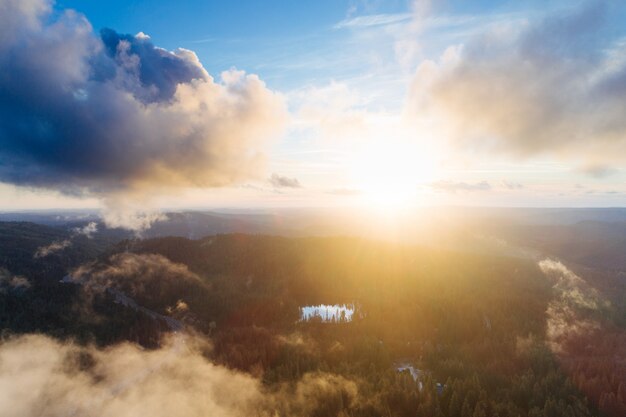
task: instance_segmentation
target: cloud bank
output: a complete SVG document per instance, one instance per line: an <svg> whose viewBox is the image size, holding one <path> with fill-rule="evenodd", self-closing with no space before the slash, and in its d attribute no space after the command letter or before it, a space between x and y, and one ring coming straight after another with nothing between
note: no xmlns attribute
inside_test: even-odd
<svg viewBox="0 0 626 417"><path fill-rule="evenodd" d="M127 343L103 349L59 342L43 335L31 335L12 338L0 344L0 407L5 417L23 417L36 415L63 416L125 417L142 415L191 417L196 416L238 417L290 415L297 416L338 415L340 411L358 405L358 392L356 383L336 375L321 373L308 373L294 385L283 385L274 390L265 389L258 379L246 374L233 371L208 361L201 352L208 350L207 341L180 334L171 337L161 349L149 351Z"/></svg>
<svg viewBox="0 0 626 417"><path fill-rule="evenodd" d="M70 344L62 344L44 336L33 335L13 339L0 345L0 407L6 417L20 417L36 415L51 415L133 416L140 415L163 416L197 416L201 415L228 416L260 415L254 410L263 400L258 381L246 375L233 372L209 362L189 343L181 344L171 341L162 350L146 351L127 343L108 349L85 348Z"/></svg>
<svg viewBox="0 0 626 417"><path fill-rule="evenodd" d="M0 167L0 181L17 185L55 189L65 193L106 197L134 193L143 195L185 187L210 187L227 185L249 178L261 178L264 167L264 150L269 140L281 133L287 117L283 98L267 88L258 76L233 69L222 73L217 81L206 72L194 52L184 49L169 51L155 46L147 35L125 35L106 28L96 35L85 16L70 10L53 12L50 0L5 0L0 6Z"/></svg>
<svg viewBox="0 0 626 417"><path fill-rule="evenodd" d="M623 160L626 143L626 41L622 38L616 38L610 20L612 9L618 4L600 1L587 3L548 16L542 19L494 25L485 32L470 38L466 43L448 48L437 62L427 60L417 68L409 96L408 113L413 119L426 117L435 122L453 142L474 149L497 151L521 158L545 154L561 157L580 164L595 162Z"/></svg>

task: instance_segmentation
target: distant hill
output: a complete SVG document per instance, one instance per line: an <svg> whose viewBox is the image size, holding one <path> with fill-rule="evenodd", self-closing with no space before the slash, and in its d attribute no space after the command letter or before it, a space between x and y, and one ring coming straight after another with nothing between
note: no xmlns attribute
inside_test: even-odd
<svg viewBox="0 0 626 417"><path fill-rule="evenodd" d="M595 416L544 342L551 320L548 316L556 290L533 259L371 240L358 237L292 237L237 233L212 235L197 239L173 236L148 239L129 238L112 245L107 240L115 231L103 229L91 238L76 235L69 226L56 227L23 223L0 223L4 264L11 262L12 273L22 272L20 280L0 270L0 328L4 334L41 333L60 339L108 347L125 340L150 348L160 347L163 333L188 329L199 338L209 337L211 348L202 352L214 363L258 376L269 389L285 389L310 373L329 372L356 380L372 408L359 415L416 415L413 401L422 398L455 406L444 416L473 415L471 406L462 406L461 395L482 398L492 415L540 415L546 404L575 404L580 416ZM599 405L600 399L619 392L623 369L617 360L605 354L599 366L574 375L580 386L597 386L597 380L607 381L590 400ZM353 305L355 320L301 321L302 307L323 305ZM600 346L620 346L611 305L595 310L576 309L588 319L601 320L609 331ZM213 220L219 221L214 227L254 227L247 223L221 223L220 219L195 215L174 217L170 232L185 231L190 221L200 220L207 231ZM418 388L417 381L396 371L398 360L409 361L425 373L424 387ZM72 244L45 257L34 257L39 247L63 239L72 239ZM572 352L585 352L587 339L572 341ZM80 262L81 267L59 283L58 275L73 269ZM530 394L540 397L536 406L529 406ZM411 405L391 409L389 398L399 399L392 404ZM418 415L434 415L427 409ZM310 415L342 415L324 412ZM597 359L595 349L589 361Z"/></svg>
<svg viewBox="0 0 626 417"><path fill-rule="evenodd" d="M101 233L90 238L76 233L69 227L51 226L29 222L0 222L0 268L4 268L17 275L25 275L31 278L51 280L61 279L66 273L68 269L94 258L124 237L110 233ZM55 243L59 245L59 249L51 251L45 256L37 256L39 250Z"/></svg>
<svg viewBox="0 0 626 417"><path fill-rule="evenodd" d="M179 213L167 213L165 220L157 221L141 235L148 238L156 237L171 236L185 237L191 239L198 239L210 235L228 233L262 233L277 232L279 228L272 225L270 221L266 216L236 215L220 214L200 212L183 212Z"/></svg>
<svg viewBox="0 0 626 417"><path fill-rule="evenodd" d="M453 208L438 209L424 208L401 214L395 221L356 213L347 209L286 209L282 210L213 212L193 211L165 213L164 219L156 222L139 235L145 239L171 236L198 239L211 235L237 233L276 235L291 237L300 236L353 236L416 243L427 246L491 253L499 251L513 255L517 245L549 256L555 256L583 266L608 270L626 270L626 209L618 208L588 209L566 208L543 209L533 208ZM96 221L98 230L83 250L93 254L93 249L136 236L132 231L106 228L95 211L42 212L0 213L0 220L27 222L31 226L24 226L18 231L15 224L0 230L0 241L10 242L14 235L22 242L14 255L21 256L25 250L32 252L45 243L69 237L74 229ZM491 236L511 245L505 251L488 242Z"/></svg>

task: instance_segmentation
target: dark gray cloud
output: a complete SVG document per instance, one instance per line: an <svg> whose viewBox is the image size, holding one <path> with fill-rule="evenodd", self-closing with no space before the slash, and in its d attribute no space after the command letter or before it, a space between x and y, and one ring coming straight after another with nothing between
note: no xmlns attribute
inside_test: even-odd
<svg viewBox="0 0 626 417"><path fill-rule="evenodd" d="M420 66L414 79L410 96L410 112L415 118L427 114L440 123L443 130L458 143L474 148L493 150L524 157L548 153L583 164L592 161L623 160L626 148L626 45L622 23L612 18L624 12L624 5L618 2L595 1L583 3L544 17L498 25L470 38L466 43L449 48L438 62L427 61Z"/></svg>
<svg viewBox="0 0 626 417"><path fill-rule="evenodd" d="M452 181L438 181L431 184L431 187L436 190L451 193L461 192L482 191L486 191L491 190L491 186L488 182L484 181L473 183L460 182Z"/></svg>
<svg viewBox="0 0 626 417"><path fill-rule="evenodd" d="M125 35L106 28L97 36L85 17L73 11L52 12L49 0L4 0L0 6L0 181L18 185L51 188L67 193L102 196L140 191L147 193L168 188L220 186L261 175L264 162L263 152L268 139L280 133L286 117L284 99L267 88L257 76L234 70L224 72L217 81L207 73L193 52L183 49L169 51L156 47L146 35Z"/></svg>
<svg viewBox="0 0 626 417"><path fill-rule="evenodd" d="M269 179L270 184L274 187L279 188L301 188L301 185L298 179L279 175L274 172Z"/></svg>
<svg viewBox="0 0 626 417"><path fill-rule="evenodd" d="M94 71L93 78L102 81L110 80L115 78L119 70L123 71L138 81L133 87L139 87L132 93L144 103L164 102L172 99L176 91L178 84L191 82L195 80L207 81L209 77L202 67L193 59L186 59L183 55L171 52L154 46L147 36L122 35L111 29L106 28L101 30L100 35L106 54L111 60L102 65L94 65Z"/></svg>

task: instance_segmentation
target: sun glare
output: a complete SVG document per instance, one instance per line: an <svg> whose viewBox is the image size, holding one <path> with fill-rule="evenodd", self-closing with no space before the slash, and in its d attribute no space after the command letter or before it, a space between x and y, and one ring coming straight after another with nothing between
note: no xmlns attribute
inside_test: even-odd
<svg viewBox="0 0 626 417"><path fill-rule="evenodd" d="M433 154L415 144L400 142L393 143L378 141L362 149L356 153L350 167L351 178L357 188L363 192L364 204L388 208L396 208L419 203L420 186L434 179L436 171L435 158Z"/></svg>

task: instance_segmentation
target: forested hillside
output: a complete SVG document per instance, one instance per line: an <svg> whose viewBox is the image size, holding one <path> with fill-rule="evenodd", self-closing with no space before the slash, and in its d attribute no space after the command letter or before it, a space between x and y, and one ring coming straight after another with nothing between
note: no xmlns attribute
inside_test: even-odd
<svg viewBox="0 0 626 417"><path fill-rule="evenodd" d="M533 261L383 243L357 238L294 238L239 234L210 236L202 239L168 238L123 241L100 252L98 256L71 267L63 282L27 275L28 269L5 260L0 320L4 333L42 332L61 339L108 345L127 339L153 349L161 344L162 337L173 328L159 317L170 317L213 343L205 353L206 358L261 379L268 390L293 385L313 374L323 373L349 380L352 388L315 391L325 401L309 415L392 416L552 416L621 415L624 390L618 379L605 385L604 391L591 395L578 389L590 385L580 367L565 363L546 342L547 310L556 293L551 283ZM301 320L301 306L343 304L355 306L351 321L343 318ZM416 370L418 377L396 369L408 366ZM15 276L27 278L27 285L16 285ZM23 253L31 255L41 241ZM80 253L88 248L75 244Z"/></svg>

